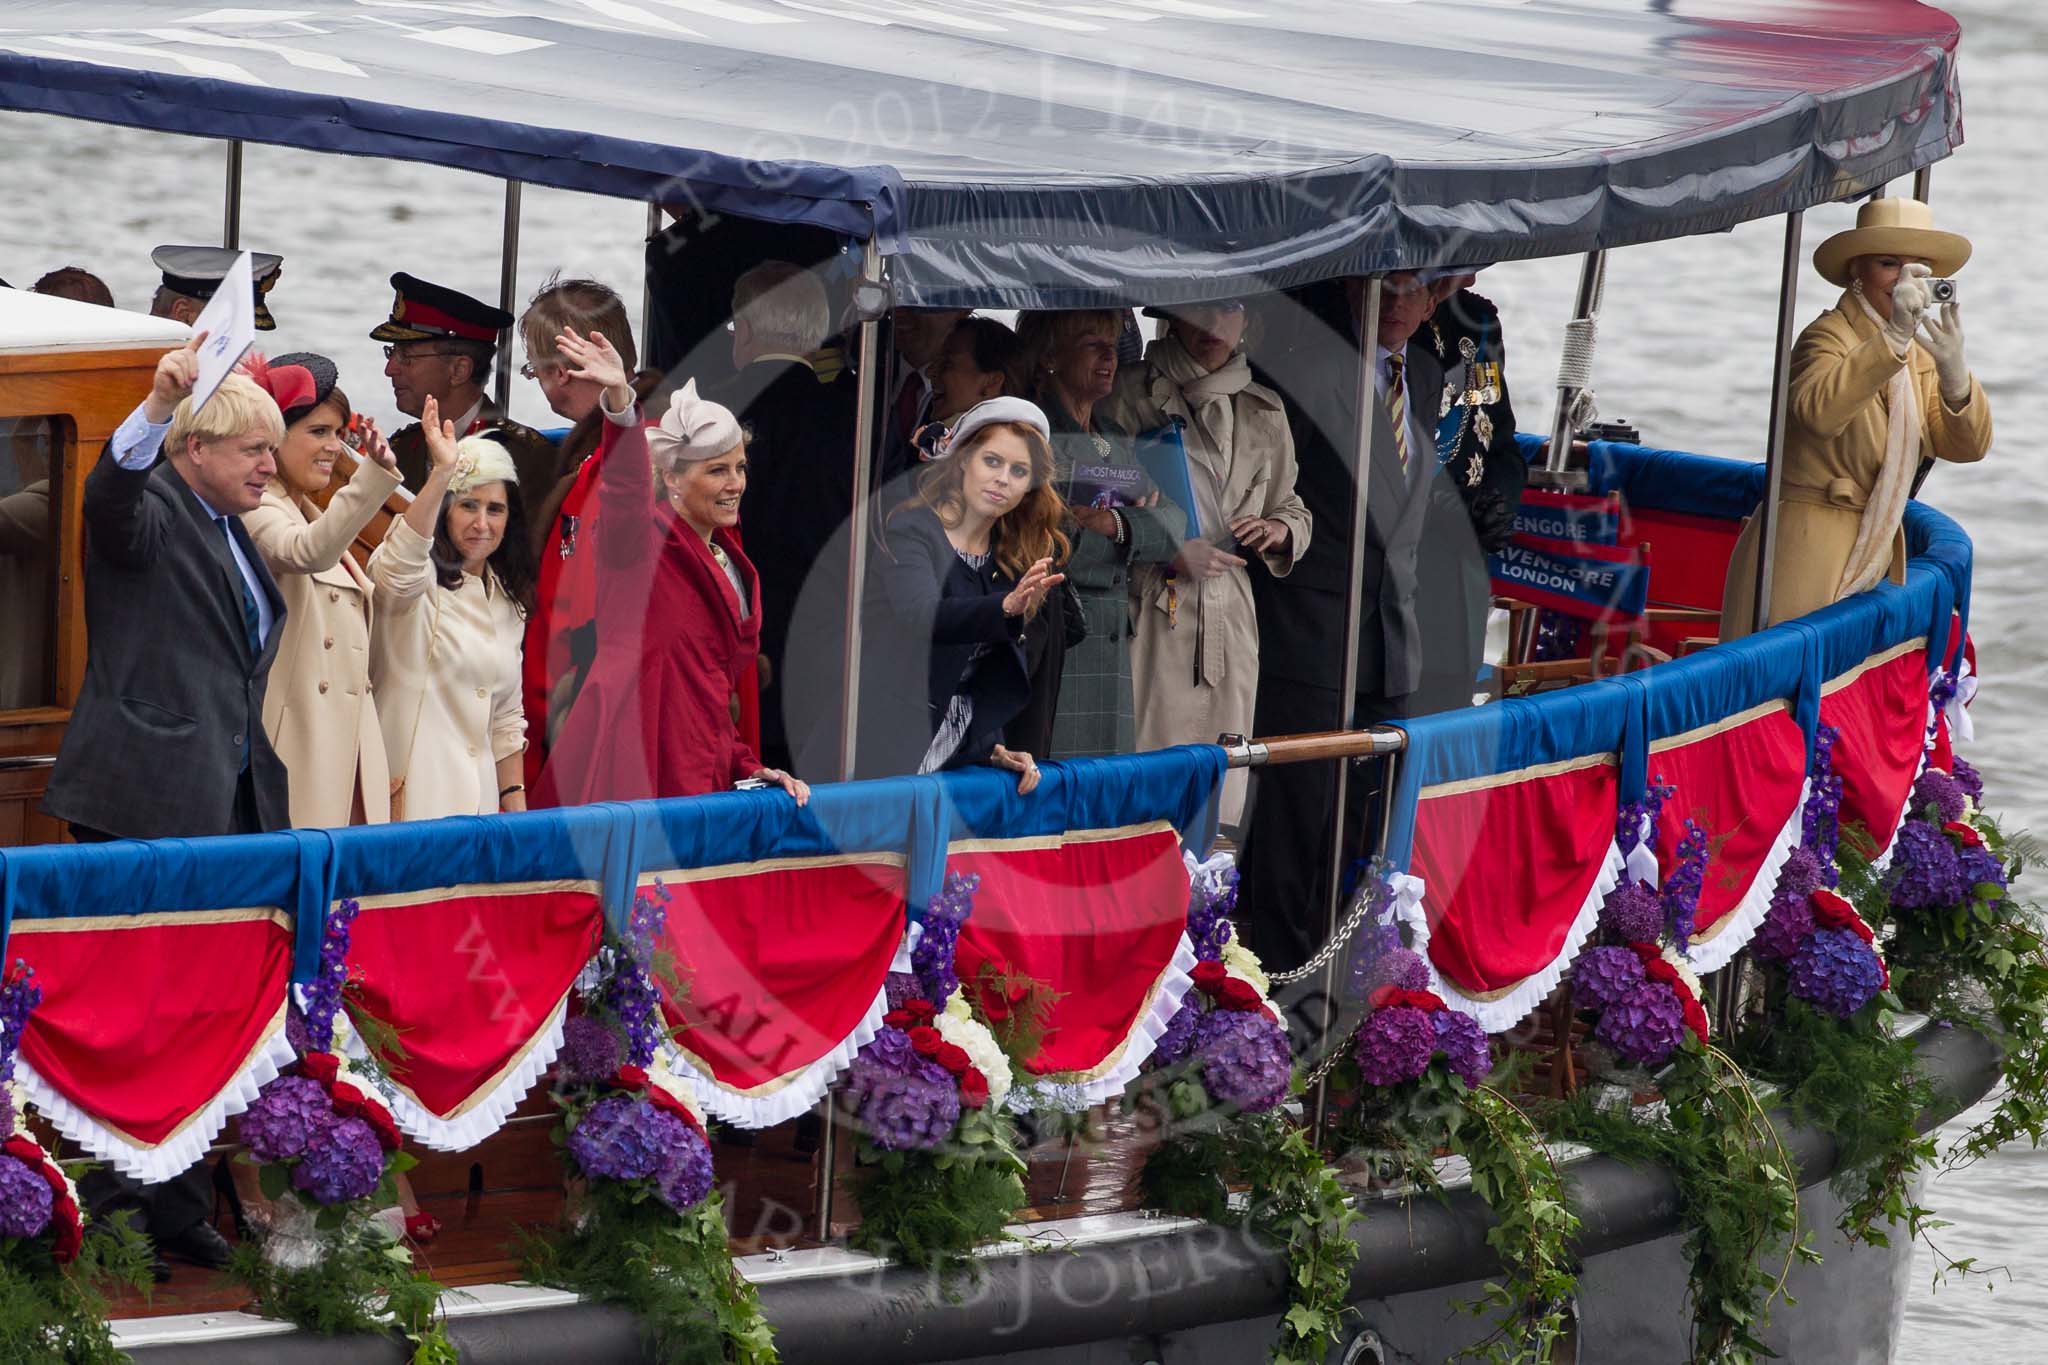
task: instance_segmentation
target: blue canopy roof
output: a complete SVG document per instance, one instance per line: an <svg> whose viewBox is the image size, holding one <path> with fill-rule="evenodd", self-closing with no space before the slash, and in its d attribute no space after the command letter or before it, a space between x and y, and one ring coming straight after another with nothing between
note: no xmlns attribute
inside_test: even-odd
<svg viewBox="0 0 2048 1365"><path fill-rule="evenodd" d="M0 106L203 135L449 165L541 184L814 225L881 243L900 302L1057 306L1214 297L1369 270L1556 254L1704 232L1854 194L1948 155L1961 140L1953 19L1915 0L881 0L300 0L287 7L172 12L158 0L11 0L0 17Z"/></svg>

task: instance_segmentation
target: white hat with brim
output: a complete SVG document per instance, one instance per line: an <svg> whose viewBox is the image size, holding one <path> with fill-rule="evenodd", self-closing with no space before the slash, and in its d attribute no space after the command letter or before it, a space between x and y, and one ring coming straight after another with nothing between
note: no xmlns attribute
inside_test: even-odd
<svg viewBox="0 0 2048 1365"><path fill-rule="evenodd" d="M963 412L939 443L933 458L945 458L966 445L978 431L988 426L1009 423L1018 423L1035 429L1041 437L1050 440L1049 423L1042 409L1027 400L1010 396L1002 396L981 402Z"/></svg>
<svg viewBox="0 0 2048 1365"><path fill-rule="evenodd" d="M1926 260L1935 276L1955 275L1968 261L1972 253L1972 243L1959 234L1934 229L1931 209L1919 200L1903 197L1886 197L1867 201L1859 210L1856 227L1831 236L1818 247L1813 258L1816 270L1831 283L1846 288L1850 281L1849 266L1858 256L1887 255Z"/></svg>

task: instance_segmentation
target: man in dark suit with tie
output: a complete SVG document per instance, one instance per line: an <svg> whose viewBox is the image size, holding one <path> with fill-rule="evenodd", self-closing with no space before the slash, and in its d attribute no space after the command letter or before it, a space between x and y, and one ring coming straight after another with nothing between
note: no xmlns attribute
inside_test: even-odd
<svg viewBox="0 0 2048 1365"><path fill-rule="evenodd" d="M1255 727L1261 735L1364 726L1472 704L1491 592L1474 521L1492 511L1472 507L1435 448L1445 374L1428 339L1417 335L1436 302L1426 282L1405 271L1385 278L1378 334L1368 343L1377 402L1369 479L1356 690L1347 706L1340 706L1344 615L1359 443L1358 401L1363 280L1309 288L1281 318L1261 376L1284 394L1298 456L1297 488L1315 519L1317 534L1287 580L1253 573L1260 623L1260 686ZM1284 968L1303 961L1326 935L1333 777L1326 764L1261 769L1243 854L1242 926L1249 944L1267 960ZM1353 782L1350 808L1356 836L1366 784Z"/></svg>
<svg viewBox="0 0 2048 1365"><path fill-rule="evenodd" d="M81 841L251 833L288 827L287 776L261 725L266 682L285 616L285 605L239 518L261 500L285 427L274 402L244 375L229 375L200 410L190 403L203 335L160 359L149 395L120 427L86 480L84 581L88 638L87 669L43 805ZM162 1184L145 1187L104 1167L88 1175L80 1188L95 1216L129 1213L154 1237L159 1252L206 1266L224 1265L229 1249L207 1221L213 1201L204 1163Z"/></svg>

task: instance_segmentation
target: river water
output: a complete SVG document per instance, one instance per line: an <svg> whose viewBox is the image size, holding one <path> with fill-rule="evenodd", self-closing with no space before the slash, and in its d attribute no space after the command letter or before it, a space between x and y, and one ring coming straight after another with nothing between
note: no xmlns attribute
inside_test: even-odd
<svg viewBox="0 0 2048 1365"><path fill-rule="evenodd" d="M1977 251L1963 278L1970 360L1993 402L2000 439L1984 466L1937 468L1925 495L1964 523L1978 547L1972 622L1984 683L1974 710L1980 740L1967 754L1985 773L1991 806L2013 826L2048 830L2048 798L2031 784L2048 766L2048 642L2034 632L2041 548L2048 529L2048 477L2021 434L2048 429L2048 389L2033 376L2034 318L2048 303L2031 256L2048 168L2040 131L2048 125L2048 10L2037 0L1984 0L1947 6L1962 22L1967 146L1935 171L1932 196L1940 223L1971 235ZM265 342L272 353L305 348L333 356L355 405L397 424L377 347L366 335L392 302L386 278L400 268L489 299L497 296L502 187L482 176L402 163L375 163L253 145L246 152L243 244L285 256L284 276L269 300L281 329ZM1649 444L1760 459L1765 432L1782 224L1769 221L1724 234L1612 253L1595 380L1603 416L1633 421ZM0 112L0 275L22 288L47 269L78 262L102 275L123 307L145 307L157 279L146 254L153 243L220 240L223 156L218 143ZM2011 1152L1935 1181L1928 1201L1955 1224L1940 1235L1945 1251L2009 1269L1988 1295L1976 1284L1930 1289L1932 1261L1921 1252L1897 1358L1903 1364L1953 1357L1981 1365L2036 1365L2048 1357L2048 1265L2048 1154ZM524 193L519 297L530 295L551 271L602 278L621 290L638 316L643 206L531 186ZM1501 304L1524 429L1547 429L1558 334L1576 283L1576 262L1547 260L1488 271L1479 287ZM1851 209L1833 205L1807 214L1805 251L1853 220ZM1834 303L1834 291L1809 270L1801 278L1801 324ZM514 417L553 425L535 386L515 379Z"/></svg>

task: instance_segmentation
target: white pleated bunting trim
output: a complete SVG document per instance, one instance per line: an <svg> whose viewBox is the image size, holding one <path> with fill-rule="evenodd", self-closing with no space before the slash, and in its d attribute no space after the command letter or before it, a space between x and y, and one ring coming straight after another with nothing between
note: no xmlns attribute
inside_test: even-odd
<svg viewBox="0 0 2048 1365"><path fill-rule="evenodd" d="M401 1130L432 1150L455 1152L473 1148L500 1130L555 1059L563 1042L568 995L565 991L515 1065L486 1091L467 1100L458 1115L446 1117L433 1113L382 1074L365 1076ZM336 1019L337 1041L343 1054L352 1062L369 1059L364 1043L342 1016Z"/></svg>
<svg viewBox="0 0 2048 1365"><path fill-rule="evenodd" d="M1717 922L1713 936L1694 942L1685 961L1697 973L1703 974L1720 969L1748 942L1767 917L1780 871L1803 837L1804 812L1811 793L1810 779L1803 781L1799 801L1774 840L1742 900Z"/></svg>
<svg viewBox="0 0 2048 1365"><path fill-rule="evenodd" d="M884 983L853 1031L829 1052L798 1071L779 1078L761 1093L749 1094L719 1082L687 1055L676 1056L671 1069L689 1084L700 1108L712 1117L743 1129L764 1129L805 1114L825 1096L836 1079L849 1067L860 1049L880 1032L887 1010L887 989ZM910 971L909 948L916 936L908 933L890 970Z"/></svg>
<svg viewBox="0 0 2048 1365"><path fill-rule="evenodd" d="M1620 883L1627 864L1616 842L1611 839L1599 873L1572 922L1558 953L1550 962L1498 997L1484 998L1469 995L1443 977L1428 956L1429 923L1419 897L1396 895L1397 912L1410 929L1410 948L1422 955L1431 977L1430 988L1450 1006L1475 1018L1488 1034L1503 1032L1517 1025L1553 991L1596 928L1598 913L1608 893Z"/></svg>
<svg viewBox="0 0 2048 1365"><path fill-rule="evenodd" d="M18 1073L27 1097L58 1130L93 1156L143 1184L154 1184L176 1177L204 1157L230 1117L245 1110L280 1069L296 1060L280 1012L276 1028L256 1046L249 1058L213 1098L165 1141L153 1147L143 1147L99 1122L49 1085L24 1058L18 1062Z"/></svg>

